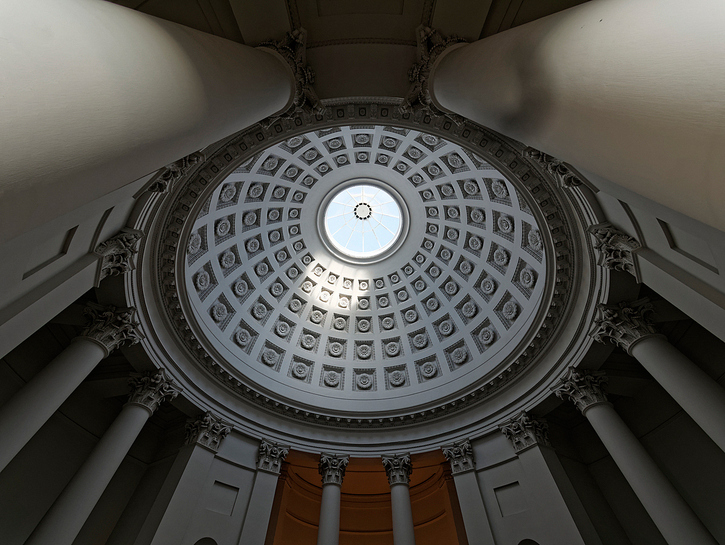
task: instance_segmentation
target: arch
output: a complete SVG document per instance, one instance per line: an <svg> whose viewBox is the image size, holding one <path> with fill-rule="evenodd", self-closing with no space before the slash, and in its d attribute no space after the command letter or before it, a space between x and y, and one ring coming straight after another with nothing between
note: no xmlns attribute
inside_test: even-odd
<svg viewBox="0 0 725 545"><path fill-rule="evenodd" d="M194 545L218 545L216 541L208 536L197 541Z"/></svg>
<svg viewBox="0 0 725 545"><path fill-rule="evenodd" d="M530 539L525 539L521 541L520 541L518 545L539 545L538 542L535 541Z"/></svg>

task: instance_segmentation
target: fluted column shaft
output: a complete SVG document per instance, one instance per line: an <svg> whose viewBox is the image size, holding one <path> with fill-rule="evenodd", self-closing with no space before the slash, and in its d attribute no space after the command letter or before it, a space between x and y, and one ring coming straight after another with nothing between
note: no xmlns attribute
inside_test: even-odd
<svg viewBox="0 0 725 545"><path fill-rule="evenodd" d="M607 401L602 389L605 379L600 375L583 373L571 368L554 391L558 397L569 397L582 412L588 420L657 527L669 545L716 545L716 541L657 465L638 440Z"/></svg>
<svg viewBox="0 0 725 545"><path fill-rule="evenodd" d="M349 461L349 457L322 453L318 469L322 478L322 494L318 532L317 545L338 545L339 541L341 487L345 471Z"/></svg>
<svg viewBox="0 0 725 545"><path fill-rule="evenodd" d="M3 439L0 449L0 470L1 472L97 365L104 358L115 348L123 343L134 343L140 338L131 319L132 309L118 309L93 305L86 309L92 320L90 326L63 351L39 372L4 405L0 409L0 435Z"/></svg>
<svg viewBox="0 0 725 545"><path fill-rule="evenodd" d="M390 456L383 456L383 462L391 489L392 524L393 528L393 545L415 545L415 537L409 486L410 476L412 472L412 466L409 454Z"/></svg>
<svg viewBox="0 0 725 545"><path fill-rule="evenodd" d="M152 384L144 384L141 390L133 393L130 400L96 445L89 456L65 488L28 539L25 545L71 545L75 539L146 422L161 402L165 399L175 397L179 390L161 374L154 375Z"/></svg>

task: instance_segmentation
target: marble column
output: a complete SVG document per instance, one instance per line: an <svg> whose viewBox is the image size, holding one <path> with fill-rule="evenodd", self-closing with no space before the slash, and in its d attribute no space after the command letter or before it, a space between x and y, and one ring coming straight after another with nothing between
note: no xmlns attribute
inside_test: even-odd
<svg viewBox="0 0 725 545"><path fill-rule="evenodd" d="M725 55L725 4L720 0L698 0L696 9L678 0L599 0L588 2L463 46L444 51L431 71L429 89L432 101L441 110L454 112L571 164L588 174L593 174L718 229L725 229L721 205L725 198L725 188L721 175L725 170L725 154L714 154L711 150L725 147L725 115L721 91L725 86L721 60ZM666 28L676 28L677 32L662 32ZM677 153L661 154L665 148Z"/></svg>
<svg viewBox="0 0 725 545"><path fill-rule="evenodd" d="M0 243L100 197L276 113L287 109L292 104L296 85L293 72L283 57L267 48L257 49L107 2L92 0L11 0L0 3L0 72L3 76L3 102L0 108L0 147L3 151L3 178L0 185Z"/></svg>
<svg viewBox="0 0 725 545"><path fill-rule="evenodd" d="M610 342L618 346L637 359L653 377L713 440L725 452L725 389L693 362L668 342L663 335L658 334L651 319L652 305L647 298L636 301L620 303L613 306L599 305L591 334L594 339L603 343Z"/></svg>
<svg viewBox="0 0 725 545"><path fill-rule="evenodd" d="M670 545L716 545L716 541L657 465L607 400L604 390L606 380L603 373L592 373L571 368L552 390L558 397L572 401L590 423L666 541Z"/></svg>
<svg viewBox="0 0 725 545"><path fill-rule="evenodd" d="M383 456L382 460L389 482L391 493L393 540L394 545L415 545L415 537L409 486L412 465L409 453L400 455Z"/></svg>
<svg viewBox="0 0 725 545"><path fill-rule="evenodd" d="M481 493L475 470L475 460L472 446L469 440L464 440L442 447L443 454L450 463L456 491L458 497L469 545L491 545L495 544L491 527Z"/></svg>
<svg viewBox="0 0 725 545"><path fill-rule="evenodd" d="M169 379L163 369L156 372L132 376L129 382L132 389L129 399L117 417L98 442L86 460L59 496L26 542L26 545L71 545L134 442L146 422L163 401L174 399L180 391L179 387Z"/></svg>
<svg viewBox="0 0 725 545"><path fill-rule="evenodd" d="M90 323L70 345L39 372L0 408L0 433L3 440L0 446L0 472L4 469L7 465L55 412L96 366L103 359L119 346L137 343L142 337L133 318L136 309L129 308L119 309L111 306L105 307L90 302L84 311L90 318Z"/></svg>
<svg viewBox="0 0 725 545"><path fill-rule="evenodd" d="M184 445L180 449L146 518L137 538L137 542L155 545L171 543L181 543L203 488L209 470L224 439L231 431L231 425L209 411L195 418L187 421Z"/></svg>
<svg viewBox="0 0 725 545"><path fill-rule="evenodd" d="M322 494L318 532L317 545L338 545L339 541L340 513L341 487L345 471L349 461L349 456L323 453L320 458L319 465L319 472L322 478Z"/></svg>

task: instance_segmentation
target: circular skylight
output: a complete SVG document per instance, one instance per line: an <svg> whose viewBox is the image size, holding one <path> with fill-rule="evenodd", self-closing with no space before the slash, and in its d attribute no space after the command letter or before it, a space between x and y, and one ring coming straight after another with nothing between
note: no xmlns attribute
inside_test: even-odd
<svg viewBox="0 0 725 545"><path fill-rule="evenodd" d="M347 187L339 192L330 200L324 213L324 228L328 239L335 249L351 257L367 259L380 255L392 246L401 235L403 225L401 208L391 194L380 186L357 184Z"/></svg>

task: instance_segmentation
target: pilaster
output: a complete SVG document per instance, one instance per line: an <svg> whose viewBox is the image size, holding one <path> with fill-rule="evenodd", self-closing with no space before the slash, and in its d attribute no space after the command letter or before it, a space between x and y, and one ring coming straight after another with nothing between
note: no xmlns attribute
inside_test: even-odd
<svg viewBox="0 0 725 545"><path fill-rule="evenodd" d="M196 444L215 453L217 453L223 439L232 431L232 426L213 413L208 411L195 419L187 420L186 431L185 444L190 445Z"/></svg>
<svg viewBox="0 0 725 545"><path fill-rule="evenodd" d="M639 279L637 268L634 258L634 254L641 246L637 240L629 235L618 229L608 222L604 222L596 225L590 226L587 231L592 234L595 239L595 248L599 253L599 265L608 269L627 272Z"/></svg>
<svg viewBox="0 0 725 545"><path fill-rule="evenodd" d="M564 377L560 378L558 385L552 388L555 395L561 399L567 398L574 403L577 408L583 413L592 406L608 403L604 390L607 380L603 372L594 372L579 370L573 367L570 367Z"/></svg>
<svg viewBox="0 0 725 545"><path fill-rule="evenodd" d="M257 464L257 469L278 475L280 474L282 464L289 453L289 447L263 439L260 444L258 453ZM343 478L341 476L340 483Z"/></svg>
<svg viewBox="0 0 725 545"><path fill-rule="evenodd" d="M158 193L166 193L170 188L174 184L196 166L205 160L205 155L199 152L195 152L164 167L159 175L148 188L148 191Z"/></svg>
<svg viewBox="0 0 725 545"><path fill-rule="evenodd" d="M409 484L412 471L412 464L409 454L399 454L401 455L382 456L382 460L388 479L390 485L401 484Z"/></svg>
<svg viewBox="0 0 725 545"><path fill-rule="evenodd" d="M459 441L447 446L443 446L442 449L444 455L451 465L451 473L455 475L475 470L475 461L472 446L469 440L465 440Z"/></svg>
<svg viewBox="0 0 725 545"><path fill-rule="evenodd" d="M593 327L589 334L597 341L603 343L610 342L618 346L631 355L631 348L638 342L648 337L659 335L653 324L650 315L654 310L648 298L643 298L633 302L624 302L610 306L602 304L598 305Z"/></svg>
<svg viewBox="0 0 725 545"><path fill-rule="evenodd" d="M517 454L535 445L551 446L548 435L548 425L546 422L537 420L529 416L525 411L522 411L507 421L499 425L499 428L502 432L511 442L515 451Z"/></svg>
<svg viewBox="0 0 725 545"><path fill-rule="evenodd" d="M553 156L547 154L533 147L528 147L521 153L524 157L533 159L541 166L543 170L552 175L556 180L559 186L568 188L580 186L582 181L571 169L567 164Z"/></svg>
<svg viewBox="0 0 725 545"><path fill-rule="evenodd" d="M143 236L141 231L133 229L123 229L122 231L97 246L93 252L101 257L101 264L96 283L97 286L103 279L109 276L118 276L135 269L134 258L138 251L138 245Z"/></svg>

